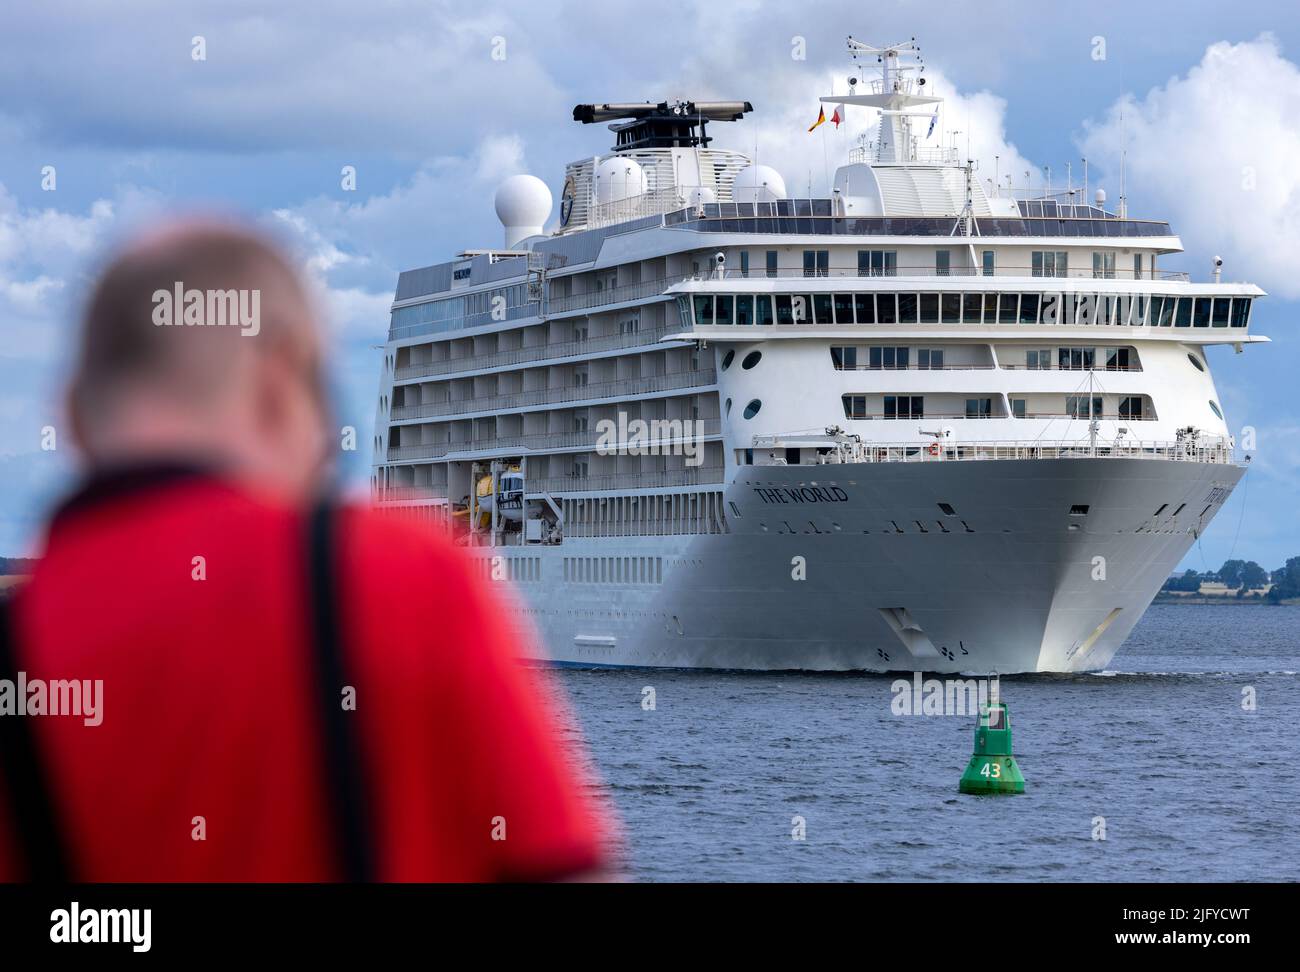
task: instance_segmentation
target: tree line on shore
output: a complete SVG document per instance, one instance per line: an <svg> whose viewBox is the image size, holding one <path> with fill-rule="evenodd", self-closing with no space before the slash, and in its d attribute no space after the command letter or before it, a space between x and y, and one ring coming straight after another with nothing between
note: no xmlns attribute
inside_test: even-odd
<svg viewBox="0 0 1300 972"><path fill-rule="evenodd" d="M1218 571L1199 572L1189 569L1182 574L1171 576L1162 587L1162 591L1174 593L1198 593L1205 583L1218 583L1230 590L1235 590L1238 598L1256 597L1276 604L1286 599L1300 597L1300 557L1294 557L1287 560L1285 565L1272 571L1265 570L1255 561L1227 560Z"/></svg>

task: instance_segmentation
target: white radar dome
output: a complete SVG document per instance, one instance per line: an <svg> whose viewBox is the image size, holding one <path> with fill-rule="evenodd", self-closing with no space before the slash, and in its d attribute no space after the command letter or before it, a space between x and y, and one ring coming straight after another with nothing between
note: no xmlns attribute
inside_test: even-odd
<svg viewBox="0 0 1300 972"><path fill-rule="evenodd" d="M544 182L533 175L521 174L506 179L499 187L495 196L495 210L504 228L505 246L510 249L525 238L542 234L544 224L552 210L552 194Z"/></svg>
<svg viewBox="0 0 1300 972"><path fill-rule="evenodd" d="M733 183L733 201L746 203L759 202L769 202L787 198L786 186L782 177L774 168L765 165L751 164L738 172Z"/></svg>
<svg viewBox="0 0 1300 972"><path fill-rule="evenodd" d="M712 203L717 201L716 194L710 187L698 186L690 189L687 194L687 204L693 207L698 207L708 203Z"/></svg>
<svg viewBox="0 0 1300 972"><path fill-rule="evenodd" d="M613 156L603 160L595 166L594 175L597 204L606 204L620 201L642 195L647 191L647 178L641 166L634 159L618 156Z"/></svg>

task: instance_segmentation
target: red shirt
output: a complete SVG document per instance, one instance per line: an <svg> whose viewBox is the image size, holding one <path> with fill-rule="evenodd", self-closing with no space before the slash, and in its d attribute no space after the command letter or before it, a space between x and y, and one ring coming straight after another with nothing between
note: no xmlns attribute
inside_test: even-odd
<svg viewBox="0 0 1300 972"><path fill-rule="evenodd" d="M340 876L335 836L324 804L327 787L310 646L304 512L266 502L216 478L193 476L75 502L53 520L45 557L16 599L13 624L18 666L31 679L102 679L102 724L92 727L76 716L30 716L77 879L92 881L324 881ZM344 508L335 531L346 673L356 689L356 717L377 877L386 881L474 881L558 878L603 865L606 834L585 774L557 743L562 709L543 673L522 666L503 619L504 601L474 576L464 554L427 529L360 508ZM4 793L0 791L0 881L22 878ZM194 557L203 557L206 579L194 580ZM207 839L195 840L199 816Z"/></svg>

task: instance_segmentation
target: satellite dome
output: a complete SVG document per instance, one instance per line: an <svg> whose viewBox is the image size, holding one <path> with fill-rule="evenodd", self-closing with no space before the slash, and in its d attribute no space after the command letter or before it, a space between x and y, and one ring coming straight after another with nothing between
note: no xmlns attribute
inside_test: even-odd
<svg viewBox="0 0 1300 972"><path fill-rule="evenodd" d="M633 159L620 156L612 156L602 160L595 168L594 175L597 204L605 204L620 201L644 194L647 190L647 178L641 166Z"/></svg>
<svg viewBox="0 0 1300 972"><path fill-rule="evenodd" d="M690 189L687 194L687 204L693 207L698 207L708 203L712 203L717 201L716 193L711 188L702 186L698 186Z"/></svg>
<svg viewBox="0 0 1300 972"><path fill-rule="evenodd" d="M751 164L737 173L733 183L733 201L746 203L761 202L768 202L787 198L786 186L782 177L775 169L765 165Z"/></svg>
<svg viewBox="0 0 1300 972"><path fill-rule="evenodd" d="M508 249L527 237L542 234L545 221L552 211L552 194L544 182L533 175L521 174L506 179L497 190L495 197L496 212L505 230L505 245Z"/></svg>

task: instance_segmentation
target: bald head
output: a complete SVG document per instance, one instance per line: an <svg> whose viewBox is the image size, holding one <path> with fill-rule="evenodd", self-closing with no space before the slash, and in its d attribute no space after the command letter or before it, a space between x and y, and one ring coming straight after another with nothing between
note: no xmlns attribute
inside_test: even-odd
<svg viewBox="0 0 1300 972"><path fill-rule="evenodd" d="M77 364L69 395L75 435L91 467L142 461L191 461L221 467L271 488L291 487L295 492L320 476L326 415L322 392L320 335L307 289L287 257L257 233L234 223L192 220L161 225L129 242L107 266L95 285L83 320Z"/></svg>

